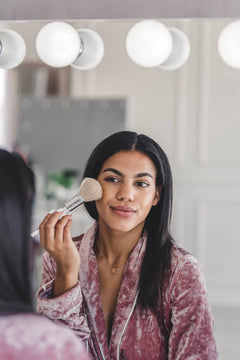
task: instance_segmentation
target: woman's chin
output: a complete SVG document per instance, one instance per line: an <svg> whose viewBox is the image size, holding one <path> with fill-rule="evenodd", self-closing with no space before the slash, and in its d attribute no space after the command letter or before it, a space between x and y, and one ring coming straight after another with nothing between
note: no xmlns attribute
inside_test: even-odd
<svg viewBox="0 0 240 360"><path fill-rule="evenodd" d="M142 227L143 225L142 223L138 223L128 220L125 218L126 219L121 219L107 222L107 224L105 221L105 226L106 226L113 231L118 232L122 232L124 233L129 232L139 227Z"/></svg>

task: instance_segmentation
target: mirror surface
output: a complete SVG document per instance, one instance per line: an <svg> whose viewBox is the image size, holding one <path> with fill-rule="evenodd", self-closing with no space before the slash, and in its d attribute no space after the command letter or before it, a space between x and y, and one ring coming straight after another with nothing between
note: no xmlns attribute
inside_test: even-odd
<svg viewBox="0 0 240 360"><path fill-rule="evenodd" d="M27 54L23 64L13 70L0 72L0 123L5 134L6 145L15 146L29 158L35 169L38 180L38 195L35 212L36 222L49 210L56 201L62 201L68 192L76 190L89 152L106 135L121 129L133 130L153 137L165 150L170 160L174 178L174 198L173 231L176 241L200 260L206 277L210 302L216 314L215 324L221 360L236 359L235 351L240 351L238 342L239 330L236 313L240 315L239 240L240 186L240 124L239 120L240 106L240 70L232 69L221 60L217 50L218 37L225 26L230 23L231 19L205 20L164 20L162 24L180 29L188 36L191 46L190 56L186 64L178 70L168 71L157 68L147 69L134 64L128 56L125 49L126 36L136 21L75 21L70 23L77 29L85 27L96 31L104 40L105 52L102 62L92 70L82 71L69 67L58 69L48 67L39 60L35 50L35 39L39 29L47 22L22 22L0 23L0 28L10 28L19 32L26 41ZM76 215L76 232L83 231L90 222L82 212ZM69 181L71 185L68 191L62 185Z"/></svg>

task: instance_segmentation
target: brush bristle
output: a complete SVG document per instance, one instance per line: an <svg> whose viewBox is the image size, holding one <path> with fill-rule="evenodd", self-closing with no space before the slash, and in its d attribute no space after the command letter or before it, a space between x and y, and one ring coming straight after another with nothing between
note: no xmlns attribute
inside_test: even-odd
<svg viewBox="0 0 240 360"><path fill-rule="evenodd" d="M83 202L88 202L100 199L102 196L102 188L99 182L95 179L86 177L82 182L80 187L79 192L80 197L85 201Z"/></svg>

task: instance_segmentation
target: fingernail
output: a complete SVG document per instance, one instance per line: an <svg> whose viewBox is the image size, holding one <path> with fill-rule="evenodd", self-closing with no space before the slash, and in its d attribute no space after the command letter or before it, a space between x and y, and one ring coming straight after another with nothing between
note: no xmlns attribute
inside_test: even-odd
<svg viewBox="0 0 240 360"><path fill-rule="evenodd" d="M63 208L61 208L54 211L58 212L61 212L65 209Z"/></svg>
<svg viewBox="0 0 240 360"><path fill-rule="evenodd" d="M57 210L54 209L50 211L49 210L48 214L52 214Z"/></svg>

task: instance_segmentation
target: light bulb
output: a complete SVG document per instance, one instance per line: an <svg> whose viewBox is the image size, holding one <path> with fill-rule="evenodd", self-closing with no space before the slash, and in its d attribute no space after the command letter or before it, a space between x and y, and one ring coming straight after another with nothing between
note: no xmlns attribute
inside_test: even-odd
<svg viewBox="0 0 240 360"><path fill-rule="evenodd" d="M97 66L101 61L104 55L104 44L102 39L99 34L94 31L89 29L82 28L77 30L81 45L80 54L79 52L77 59L70 65L73 67L80 70L88 70L93 68Z"/></svg>
<svg viewBox="0 0 240 360"><path fill-rule="evenodd" d="M0 68L7 69L11 69L16 67L20 65L24 59L26 54L26 45L24 40L21 35L16 32L16 31L8 29L1 29L0 32Z"/></svg>
<svg viewBox="0 0 240 360"><path fill-rule="evenodd" d="M218 51L220 56L225 63L229 66L236 69L240 69L240 20L233 22L226 26L222 31L219 37L218 42Z"/></svg>
<svg viewBox="0 0 240 360"><path fill-rule="evenodd" d="M164 62L169 56L171 52L172 48L172 37L169 31L166 26L159 22L155 20L145 20L135 24L128 33L126 40L126 49L128 54L132 61L141 66L150 68L158 66Z"/></svg>
<svg viewBox="0 0 240 360"><path fill-rule="evenodd" d="M53 22L45 25L41 29L38 33L36 40L36 50L40 59L45 63L50 66L58 68L67 66L71 64L77 57L79 53L81 45L79 37L77 32L74 27L67 23L61 22Z"/></svg>
<svg viewBox="0 0 240 360"><path fill-rule="evenodd" d="M175 70L179 68L185 64L189 57L190 53L190 43L188 37L180 30L175 28L169 27L168 29L170 32L172 37L173 43L172 50L169 56L166 61L162 63L159 67L162 69L167 70Z"/></svg>

